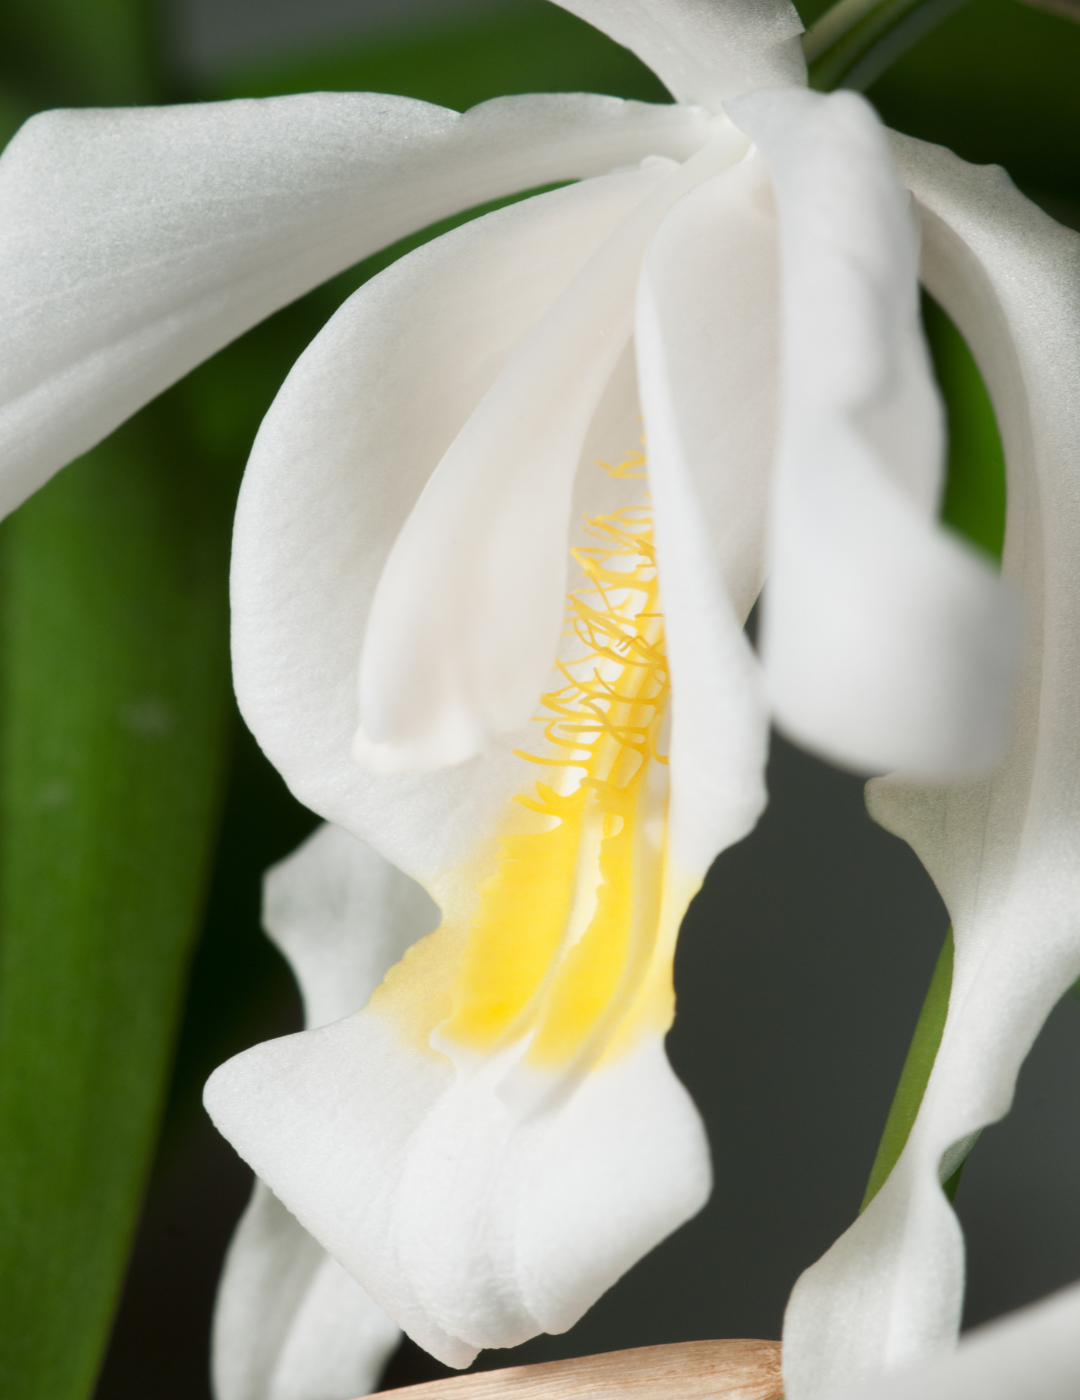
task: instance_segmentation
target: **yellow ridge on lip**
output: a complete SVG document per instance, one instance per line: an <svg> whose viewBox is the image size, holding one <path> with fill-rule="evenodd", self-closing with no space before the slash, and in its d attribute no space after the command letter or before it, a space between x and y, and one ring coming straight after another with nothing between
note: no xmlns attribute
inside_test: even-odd
<svg viewBox="0 0 1080 1400"><path fill-rule="evenodd" d="M494 871L483 881L475 911L465 928L448 920L393 970L371 1004L407 1021L412 1040L424 1039L447 1053L484 1056L523 1041L525 1065L551 1070L603 1054L616 1034L620 1046L634 1042L633 1024L663 1032L672 1017L671 959L674 937L665 899L667 766L657 747L668 706L669 686L650 507L644 504L586 521L589 544L572 552L586 579L568 598L568 628L556 665L562 684L541 697L538 717L549 752L518 754L546 770L534 791L514 799L547 821L546 829L502 836ZM636 478L645 459L635 453L614 468L601 464L612 476Z"/></svg>

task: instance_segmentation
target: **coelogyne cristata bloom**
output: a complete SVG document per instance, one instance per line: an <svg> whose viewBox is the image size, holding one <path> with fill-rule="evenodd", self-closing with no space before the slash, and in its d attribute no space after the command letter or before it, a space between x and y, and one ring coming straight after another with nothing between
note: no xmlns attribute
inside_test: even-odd
<svg viewBox="0 0 1080 1400"><path fill-rule="evenodd" d="M794 13L786 3L586 0L569 4L649 61L679 100L666 108L581 96L506 98L460 116L405 99L336 94L147 111L50 114L29 124L0 162L0 239L5 305L4 504L9 507L173 379L274 308L404 232L499 194L578 176L579 182L476 220L400 261L348 301L296 366L260 432L240 503L234 574L236 684L248 722L300 798L428 887L444 922L393 969L367 1006L362 975L342 972L332 1004L313 989L306 942L339 927L333 899L291 946L315 1029L250 1051L219 1071L207 1092L215 1119L284 1205L398 1323L448 1362L571 1324L628 1265L703 1204L710 1182L700 1122L665 1061L673 937L712 857L749 830L761 807L767 702L792 734L838 760L930 780L971 778L1004 743L1016 619L1009 592L982 560L935 525L942 424L917 317L918 230L904 182L929 213L930 284L972 339L993 386L1011 460L1009 569L1021 582L1035 626L1008 780L939 790L882 789L891 824L913 836L957 907L957 994L970 983L903 1164L849 1237L798 1288L789 1322L789 1400L826 1394L933 1346L954 1328L961 1266L953 1219L932 1182L939 1156L1004 1109L1016 1064L1072 965L1064 826L1070 737L1059 709L1070 677L1062 556L1073 523L1059 459L1072 427L1064 389L1077 364L1073 302L1041 346L1024 317L1074 255L1073 243L1017 195L916 142L901 146L902 184L885 133L861 98L806 93ZM223 1399L300 1397L330 1309L376 1316L261 1187L230 1263L218 1335L244 1362L218 1365ZM1054 850L1055 943L1018 994L1006 964L1026 925L1010 912ZM767 517L770 579L762 683L740 626L760 586ZM367 857L341 832L323 835L315 873L331 888ZM277 878L302 893L312 869L300 858ZM288 1318L288 1340L268 1335L268 1317ZM986 1093L968 1098L972 1053ZM274 1274L293 1294L260 1292Z"/></svg>

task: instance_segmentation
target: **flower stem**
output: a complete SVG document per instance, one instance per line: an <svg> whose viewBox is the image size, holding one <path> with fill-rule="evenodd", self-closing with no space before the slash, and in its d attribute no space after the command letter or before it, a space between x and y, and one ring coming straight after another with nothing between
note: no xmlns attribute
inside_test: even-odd
<svg viewBox="0 0 1080 1400"><path fill-rule="evenodd" d="M967 0L841 0L813 24L803 37L803 49L808 64L810 87L820 91L831 91L839 87L863 91L892 63L901 56L925 34L963 4Z"/></svg>

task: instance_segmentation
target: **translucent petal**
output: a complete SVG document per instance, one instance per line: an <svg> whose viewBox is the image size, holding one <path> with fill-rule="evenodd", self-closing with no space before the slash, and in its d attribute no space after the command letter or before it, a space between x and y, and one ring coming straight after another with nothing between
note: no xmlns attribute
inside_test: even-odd
<svg viewBox="0 0 1080 1400"><path fill-rule="evenodd" d="M1080 685L1080 594L1075 585L1080 533L1080 502L1076 490L1076 445L1080 440L1080 236L1060 227L1017 192L1000 169L969 166L943 149L898 137L894 141L903 178L920 203L923 226L923 279L968 340L991 393L1004 441L1008 474L1008 517L1003 570L1024 597L1029 629L1012 747L992 778L946 788L889 780L871 785L871 810L878 820L911 843L942 891L955 927L955 961L948 1019L921 1109L900 1161L865 1213L795 1287L785 1325L785 1379L790 1400L831 1400L843 1384L907 1363L951 1342L959 1325L963 1290L963 1248L959 1225L937 1183L949 1175L979 1130L1008 1111L1020 1065L1051 1008L1080 973L1080 747L1074 704Z"/></svg>
<svg viewBox="0 0 1080 1400"><path fill-rule="evenodd" d="M762 646L768 689L779 721L795 738L835 761L874 771L901 769L925 777L956 777L984 771L1005 748L1019 628L1016 600L985 559L935 522L942 461L942 417L918 318L918 229L881 126L868 104L852 93L821 95L792 89L751 93L731 105L734 116L760 145L771 171L779 210L782 274L781 423L770 527L770 575L765 597Z"/></svg>
<svg viewBox="0 0 1080 1400"><path fill-rule="evenodd" d="M11 510L62 465L93 445L144 403L257 321L359 259L439 217L521 188L600 172L651 153L683 158L702 144L705 114L584 95L507 97L483 104L464 115L409 99L379 94L321 93L265 99L158 108L48 112L29 120L0 157L0 313L5 349L0 377L0 514Z"/></svg>

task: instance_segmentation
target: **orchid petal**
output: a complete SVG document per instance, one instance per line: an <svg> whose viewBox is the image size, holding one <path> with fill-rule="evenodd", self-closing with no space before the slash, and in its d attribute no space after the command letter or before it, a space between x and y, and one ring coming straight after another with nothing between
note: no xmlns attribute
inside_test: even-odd
<svg viewBox="0 0 1080 1400"><path fill-rule="evenodd" d="M360 731L353 752L360 764L376 772L439 768L474 757L500 736L519 728L531 717L555 652L564 608L566 553L572 492L586 432L631 333L634 291L643 253L663 213L688 189L745 152L744 139L722 118L712 140L683 166L673 167L589 260L521 342L430 476L384 565L369 613L360 666Z"/></svg>
<svg viewBox="0 0 1080 1400"><path fill-rule="evenodd" d="M388 971L415 941L437 928L439 910L422 888L374 851L340 828L325 824L286 860L271 868L264 878L263 920L268 935L286 957L299 984L305 1007L305 1027L310 1029L337 1021L362 1008Z"/></svg>
<svg viewBox="0 0 1080 1400"><path fill-rule="evenodd" d="M398 1327L366 1294L359 1284L325 1251L260 1181L256 1181L253 1196L236 1230L226 1258L215 1311L213 1334L213 1381L216 1400L352 1400L375 1389L386 1361L401 1341Z"/></svg>
<svg viewBox="0 0 1080 1400"><path fill-rule="evenodd" d="M406 98L372 94L317 94L150 109L50 112L29 120L0 158L0 313L7 345L0 388L0 513L7 513L65 463L92 446L147 401L263 317L384 245L447 214L525 187L596 173L652 153L683 159L702 143L704 113L585 95L524 96L495 99L463 115Z"/></svg>
<svg viewBox="0 0 1080 1400"><path fill-rule="evenodd" d="M903 178L920 203L923 226L923 279L969 342L991 394L1004 441L1008 474L1008 516L1003 571L1020 589L1028 611L1029 631L1012 748L991 779L950 787L925 787L892 779L871 785L871 811L882 824L911 843L938 885L954 921L955 957L948 1018L918 1117L893 1173L857 1222L796 1284L785 1324L785 1379L791 1400L835 1396L840 1385L911 1361L950 1342L959 1324L963 1285L963 1248L959 1224L937 1184L954 1170L976 1133L1008 1112L1021 1063L1050 1010L1080 972L1080 748L1074 711L1080 680L1080 596L1073 585L1080 527L1075 478L1080 426L1080 237L1060 227L1017 192L1000 169L969 166L943 149L897 136L894 140Z"/></svg>
<svg viewBox="0 0 1080 1400"><path fill-rule="evenodd" d="M383 1365L400 1340L399 1329L295 1219L261 1181L256 1181L253 1195L232 1239L219 1288L214 1321L213 1369L216 1400L350 1400L375 1388ZM439 912L421 888L343 830L325 825L265 877L264 920L271 938L287 956L301 986L308 1027L330 1023L362 1008L388 969L414 941L434 929Z"/></svg>
<svg viewBox="0 0 1080 1400"><path fill-rule="evenodd" d="M1080 1391L1080 1349L1076 1346L1080 1328L1080 1286L1074 1285L1030 1306L965 1335L955 1354L930 1360L908 1371L877 1379L844 1394L841 1400L1018 1400L1073 1400Z"/></svg>
<svg viewBox="0 0 1080 1400"><path fill-rule="evenodd" d="M588 1075L566 1101L539 1113L517 1114L499 1093L499 1065L489 1064L472 1077L457 1076L449 1060L425 1046L404 1044L394 1024L374 1008L329 1027L255 1047L218 1069L206 1087L206 1104L216 1124L301 1221L419 1344L451 1366L467 1366L481 1347L515 1345L542 1330L564 1331L643 1253L703 1205L709 1190L708 1150L699 1118L668 1065L659 1039L644 1040L632 1053Z"/></svg>
<svg viewBox="0 0 1080 1400"><path fill-rule="evenodd" d="M771 526L770 571L763 621L763 652L768 688L779 721L795 738L833 760L874 771L899 768L921 777L958 777L985 771L1007 742L1019 616L1014 597L976 550L935 523L942 459L942 416L918 319L918 231L883 130L868 104L852 93L754 92L732 104L733 115L761 146L772 175L780 215L783 312L782 411Z"/></svg>
<svg viewBox="0 0 1080 1400"><path fill-rule="evenodd" d="M775 425L778 299L776 225L770 186L760 158L753 158L706 182L672 208L651 243L639 288L636 343L648 447L650 492L654 505L667 648L674 700L670 751L672 859L691 868L705 869L719 851L747 834L765 804L763 776L769 724L755 661L741 626L761 586L764 522Z"/></svg>
<svg viewBox="0 0 1080 1400"><path fill-rule="evenodd" d="M527 767L512 754L513 742L446 773L378 776L361 772L349 752L357 726L357 673L367 613L386 558L430 474L521 341L597 247L665 175L654 169L602 177L533 199L474 221L407 256L367 284L336 314L297 363L260 428L241 490L234 540L232 589L234 677L242 711L260 743L302 802L375 844L396 864L419 876L451 864L489 833L495 815L526 782Z"/></svg>
<svg viewBox="0 0 1080 1400"><path fill-rule="evenodd" d="M555 0L563 8L579 16L634 52L661 78L678 101L699 103L718 111L724 100L757 87L806 83L806 67L799 41L803 26L794 7L786 0L728 0L723 6L710 0Z"/></svg>

